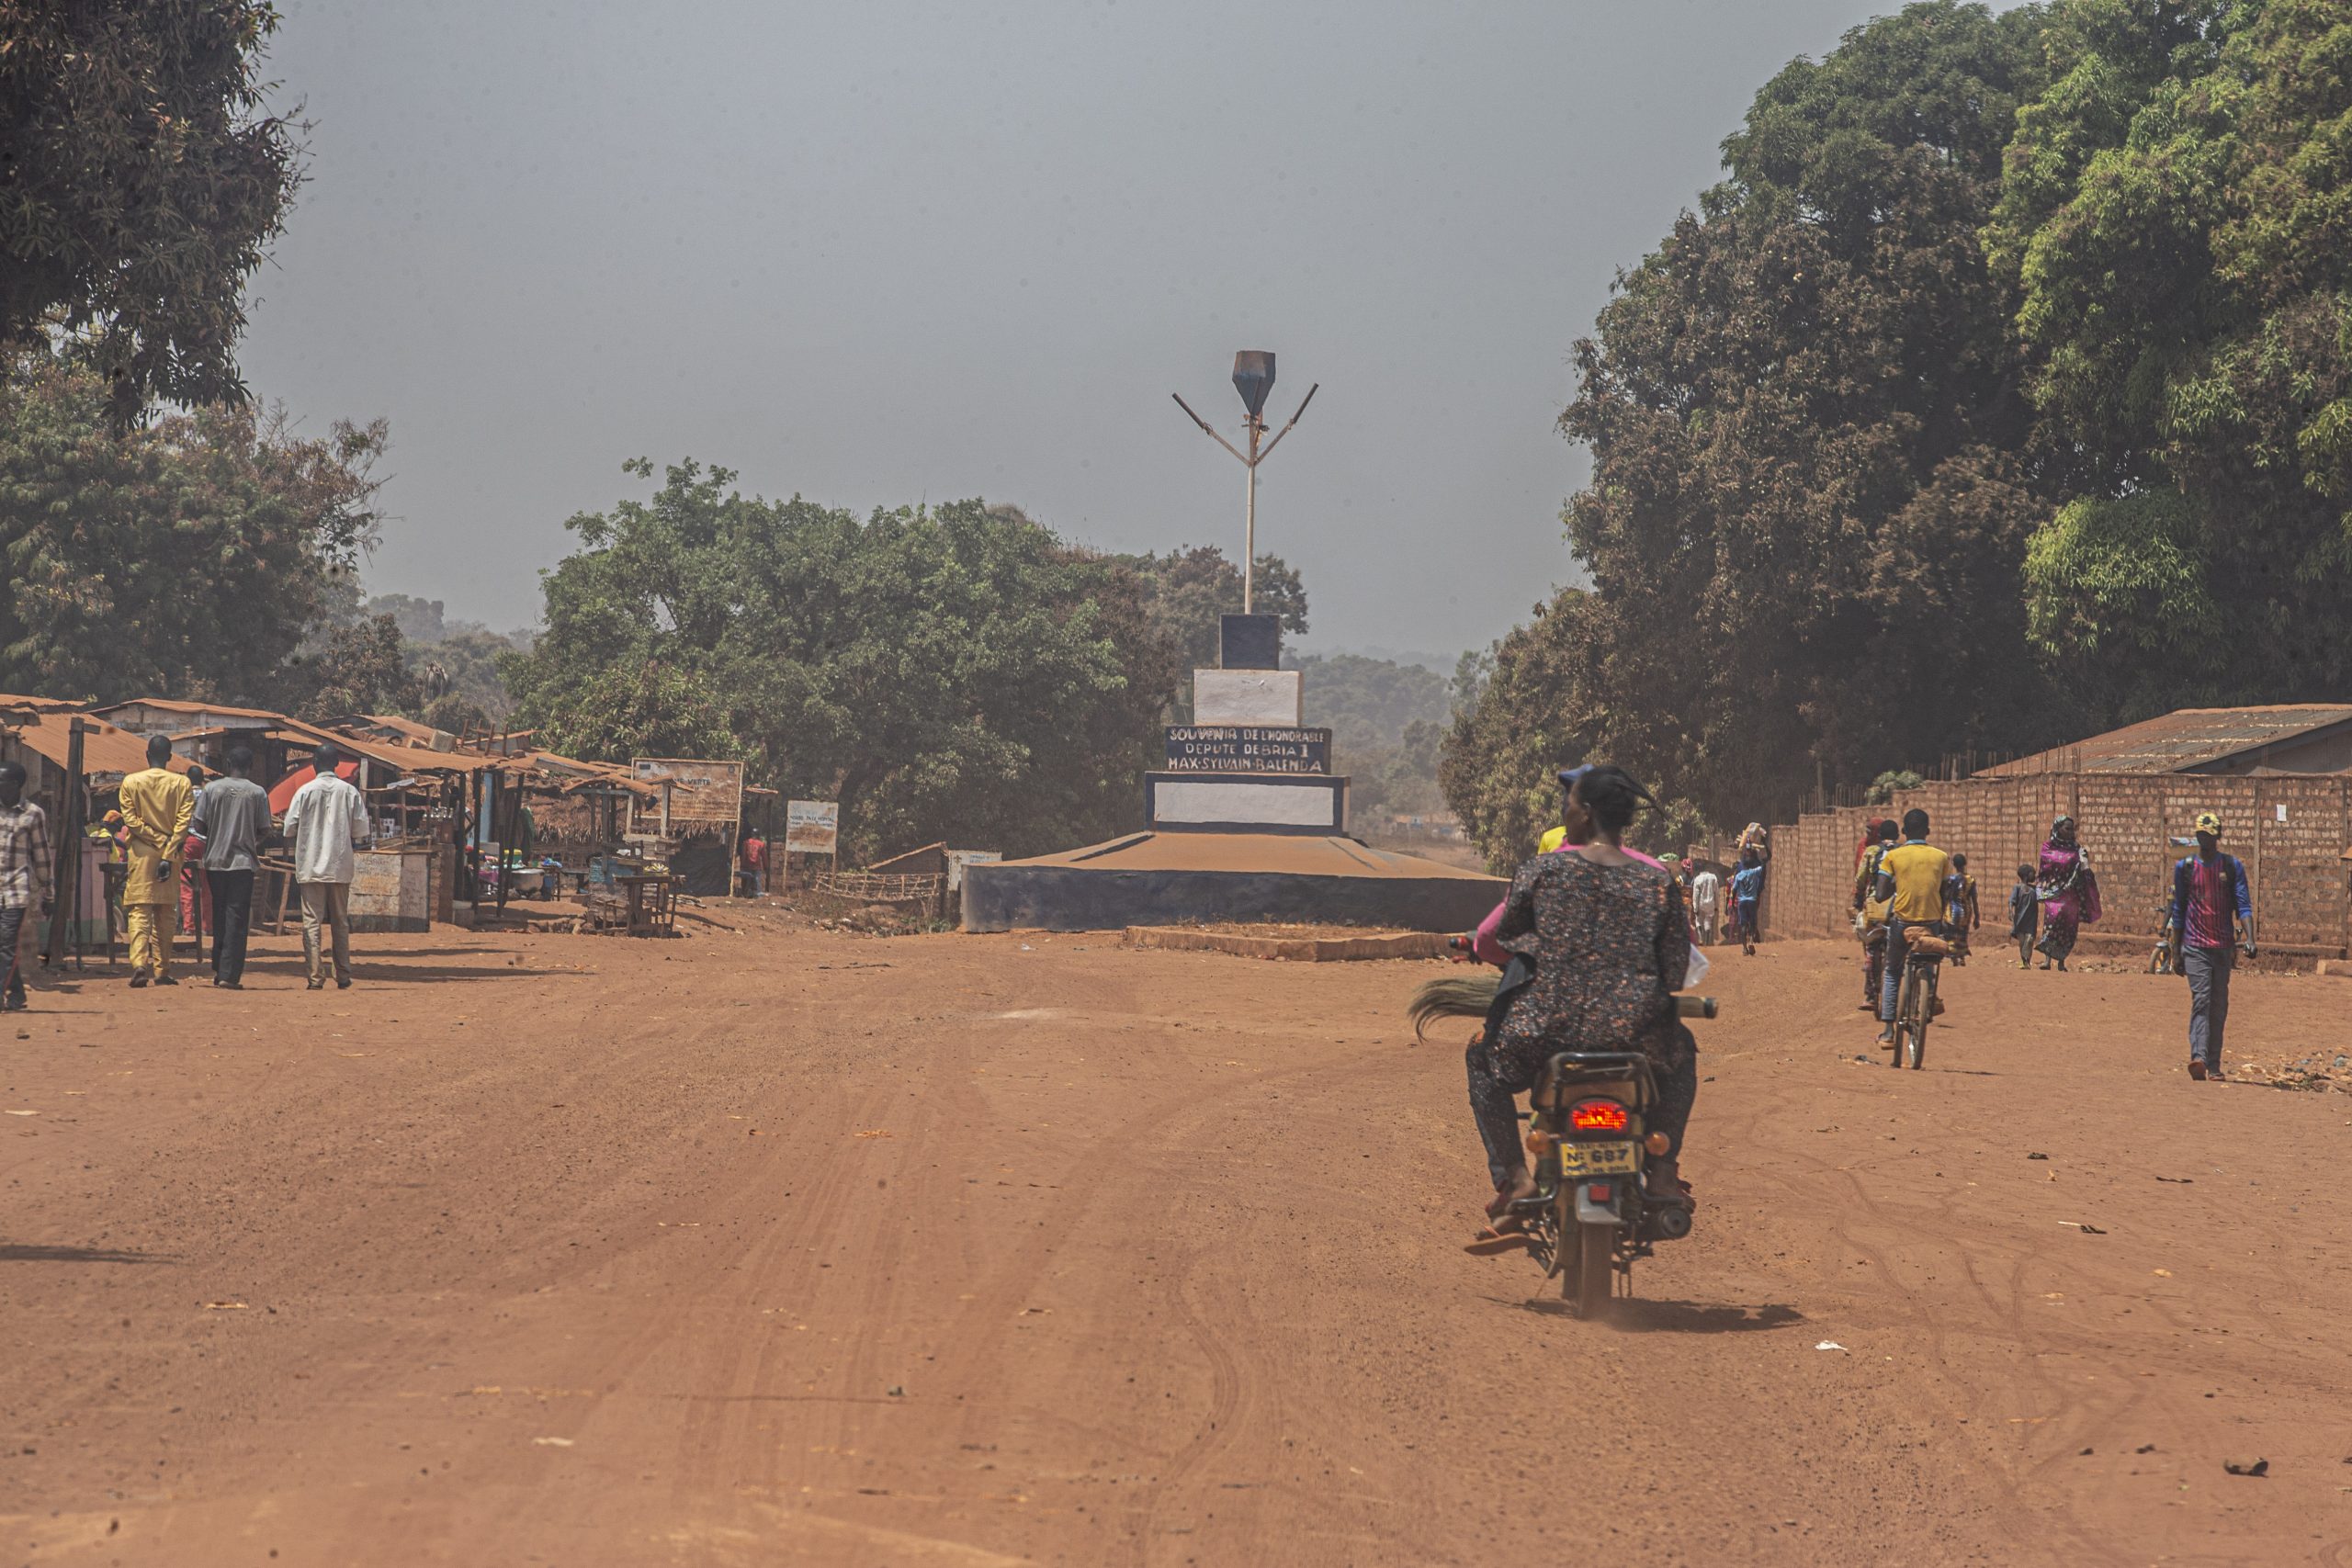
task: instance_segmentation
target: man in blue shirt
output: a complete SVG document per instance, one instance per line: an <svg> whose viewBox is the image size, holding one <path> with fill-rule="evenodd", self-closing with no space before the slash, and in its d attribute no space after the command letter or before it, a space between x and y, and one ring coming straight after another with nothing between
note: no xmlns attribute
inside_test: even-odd
<svg viewBox="0 0 2352 1568"><path fill-rule="evenodd" d="M2256 953L2250 892L2242 863L2219 850L2222 823L2216 813L2205 812L2194 820L2199 852L2176 863L2170 914L2180 940L2181 970L2188 981L2191 994L2189 1076L2194 1079L2220 1078L2229 1001L2229 984L2239 947L2250 960Z"/></svg>
<svg viewBox="0 0 2352 1568"><path fill-rule="evenodd" d="M1759 928L1758 917L1765 871L1758 852L1751 848L1742 852L1739 864L1732 878L1734 905L1739 938L1746 954L1753 955Z"/></svg>

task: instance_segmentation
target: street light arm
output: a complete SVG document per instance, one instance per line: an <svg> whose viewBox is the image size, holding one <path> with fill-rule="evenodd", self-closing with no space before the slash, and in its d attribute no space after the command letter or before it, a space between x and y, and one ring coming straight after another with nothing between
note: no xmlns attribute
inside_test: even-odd
<svg viewBox="0 0 2352 1568"><path fill-rule="evenodd" d="M1319 382L1310 386L1310 389L1290 420L1259 454L1259 461L1262 462L1279 443L1295 425L1319 387Z"/></svg>
<svg viewBox="0 0 2352 1568"><path fill-rule="evenodd" d="M1208 434L1238 460L1250 467L1250 459L1239 451L1186 404L1180 394L1171 393L1171 397L1204 434Z"/></svg>

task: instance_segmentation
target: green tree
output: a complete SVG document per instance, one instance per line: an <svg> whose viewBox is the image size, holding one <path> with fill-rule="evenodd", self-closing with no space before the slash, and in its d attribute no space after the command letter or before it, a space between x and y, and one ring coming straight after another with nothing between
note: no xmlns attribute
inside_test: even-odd
<svg viewBox="0 0 2352 1568"><path fill-rule="evenodd" d="M60 328L107 380L115 422L125 423L155 397L189 404L243 396L233 349L243 326L244 285L279 231L298 177L294 129L266 111L259 60L279 17L265 0L186 0L134 5L35 3L0 6L0 347L25 344Z"/></svg>
<svg viewBox="0 0 2352 1568"><path fill-rule="evenodd" d="M109 421L109 387L95 372L18 362L20 372L0 392L0 690L102 700L157 695L279 705L282 670L310 627L322 620L377 529L371 465L387 445L386 426L336 423L323 438L296 437L282 415L241 405L210 405L119 432Z"/></svg>
<svg viewBox="0 0 2352 1568"><path fill-rule="evenodd" d="M1936 1L1855 28L1826 60L1794 62L1759 93L1744 129L1724 143L1728 176L1622 285L1577 355L1580 388L1561 425L1593 449L1594 479L1568 506L1569 535L1595 585L1594 741L1600 751L1728 821L1788 810L1816 781L1866 777L1886 760L1928 760L1949 749L2013 739L2043 705L2031 664L2016 658L2025 627L2018 583L2025 538L2043 509L2009 325L2015 298L1987 269L1977 232L1990 213L2017 106L2040 82L2035 15Z"/></svg>
<svg viewBox="0 0 2352 1568"><path fill-rule="evenodd" d="M1515 629L1477 660L1465 656L1456 685L1470 699L1458 705L1442 747L1438 774L1444 796L1492 870L1503 873L1534 852L1543 831L1561 821L1557 771L1587 760L1600 719L1590 686L1599 656L1597 611L1592 595L1571 589L1537 611L1532 624Z"/></svg>
<svg viewBox="0 0 2352 1568"><path fill-rule="evenodd" d="M290 659L277 699L298 716L315 723L358 716L413 716L422 704L417 682L407 663L399 627L393 617L384 614L328 630L315 649Z"/></svg>
<svg viewBox="0 0 2352 1568"><path fill-rule="evenodd" d="M2018 107L2043 85L2039 12L1930 0L1856 28L1823 61L1796 60L1766 85L1723 150L1726 176L1618 287L1576 357L1579 387L1560 428L1592 450L1592 479L1566 507L1568 541L1591 581L1498 647L1484 694L1457 719L1443 771L1448 796L1491 860L1514 859L1557 809L1551 773L1588 753L1623 764L1713 820L1740 821L1789 810L1820 780L1846 782L1964 746L2018 745L2048 718L2052 698L2024 645L2024 547L2068 460L2040 446L2013 336L2017 288L1988 267L1984 242Z"/></svg>
<svg viewBox="0 0 2352 1568"><path fill-rule="evenodd" d="M2352 20L2334 0L2144 6L2116 0L2064 0L2052 12L2051 90L2021 113L2011 182L1989 237L2022 290L2016 321L2052 437L2091 459L2079 485L2033 537L2027 587L2036 643L2101 720L2134 719L2185 701L2279 702L2338 694L2352 675Z"/></svg>
<svg viewBox="0 0 2352 1568"><path fill-rule="evenodd" d="M741 756L745 746L730 727L728 708L707 675L684 664L650 655L640 660L624 660L585 670L572 689L575 700L551 708L537 721L536 739L542 749L582 759L623 761L638 757L726 760Z"/></svg>
<svg viewBox="0 0 2352 1568"><path fill-rule="evenodd" d="M1244 592L1241 571L1217 547L1181 547L1165 554L1124 555L1108 558L1137 578L1150 628L1181 651L1182 680L1193 670L1218 666L1222 615L1242 613ZM1277 616L1283 630L1295 637L1308 631L1306 595L1297 571L1275 555L1258 557L1254 587L1255 613ZM1181 709L1189 716L1190 690L1187 683L1179 694Z"/></svg>
<svg viewBox="0 0 2352 1568"><path fill-rule="evenodd" d="M1872 780L1865 792L1864 800L1866 805L1882 806L1889 804L1896 792L1919 788L1925 781L1919 773L1907 770L1887 770Z"/></svg>
<svg viewBox="0 0 2352 1568"><path fill-rule="evenodd" d="M1378 829L1392 815L1429 815L1442 807L1436 773L1442 735L1453 716L1451 684L1446 678L1422 667L1356 655L1285 657L1285 664L1301 671L1305 723L1332 730L1333 770L1350 777L1351 815L1361 829Z"/></svg>
<svg viewBox="0 0 2352 1568"><path fill-rule="evenodd" d="M838 799L854 848L869 852L944 836L1015 853L1068 846L1134 825L1141 810L1138 780L1178 667L1173 649L1148 626L1139 580L1111 562L1072 548L1015 509L970 502L854 515L798 499L774 502L735 491L732 472L688 462L670 467L656 495L570 520L582 547L545 576L545 629L533 650L501 661L524 724L537 724L594 755L620 757L625 736L591 737L592 710L614 701L607 682L631 681L654 665L698 681L760 779L797 795ZM628 471L650 479L652 465L638 459Z"/></svg>

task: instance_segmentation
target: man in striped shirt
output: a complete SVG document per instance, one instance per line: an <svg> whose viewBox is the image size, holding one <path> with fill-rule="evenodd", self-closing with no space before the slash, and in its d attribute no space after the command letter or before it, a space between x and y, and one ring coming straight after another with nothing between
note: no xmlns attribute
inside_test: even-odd
<svg viewBox="0 0 2352 1568"><path fill-rule="evenodd" d="M2239 950L2251 959L2256 950L2250 893L2243 863L2218 848L2223 827L2217 813L2199 813L2194 823L2199 853L2180 860L2175 867L2171 911L2175 930L2180 933L2180 965L2191 989L2188 1076L2197 1080L2221 1078L2231 978Z"/></svg>
<svg viewBox="0 0 2352 1568"><path fill-rule="evenodd" d="M18 954L24 922L32 908L49 913L51 855L45 813L38 804L22 799L28 775L20 762L0 762L0 954L5 954L5 982L0 984L0 1011L24 1010L28 1002Z"/></svg>

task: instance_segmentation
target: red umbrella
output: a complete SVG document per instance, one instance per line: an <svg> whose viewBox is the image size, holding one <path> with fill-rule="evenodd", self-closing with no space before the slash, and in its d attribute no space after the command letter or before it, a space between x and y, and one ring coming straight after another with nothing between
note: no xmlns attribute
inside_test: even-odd
<svg viewBox="0 0 2352 1568"><path fill-rule="evenodd" d="M269 792L269 805L273 815L282 816L288 807L295 793L316 776L314 768L307 765L282 778ZM339 763L336 769L337 776L348 781L354 779L360 764L355 760Z"/></svg>

